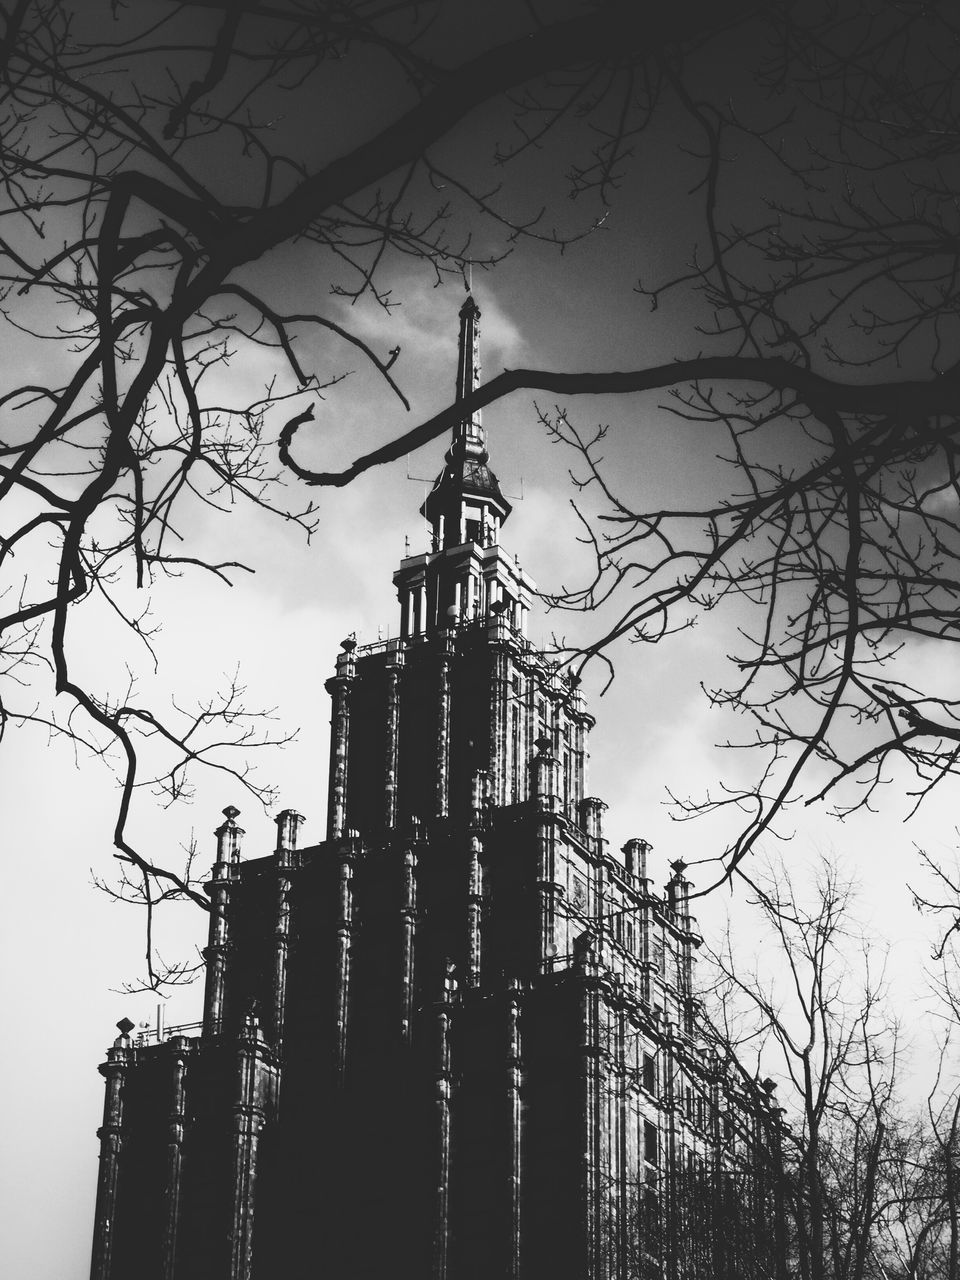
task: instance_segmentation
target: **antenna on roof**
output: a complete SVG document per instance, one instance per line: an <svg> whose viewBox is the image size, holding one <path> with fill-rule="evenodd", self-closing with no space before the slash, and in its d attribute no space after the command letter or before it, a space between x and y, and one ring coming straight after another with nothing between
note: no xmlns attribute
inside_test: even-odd
<svg viewBox="0 0 960 1280"><path fill-rule="evenodd" d="M421 483L432 486L434 482L433 478L419 477L411 474L410 469L410 464L409 453L406 456L406 479L419 483Z"/></svg>

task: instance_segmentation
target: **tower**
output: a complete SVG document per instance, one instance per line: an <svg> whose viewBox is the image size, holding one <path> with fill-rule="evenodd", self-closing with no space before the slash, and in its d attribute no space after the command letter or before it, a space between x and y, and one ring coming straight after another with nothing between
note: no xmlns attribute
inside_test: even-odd
<svg viewBox="0 0 960 1280"><path fill-rule="evenodd" d="M490 463L479 414L458 421L440 474L422 509L431 529L429 550L404 558L394 576L401 619L398 638L361 646L345 639L331 680L331 748L326 839L301 849L299 813L280 813L275 851L243 861L237 809L226 808L208 891L211 903L202 1027L133 1038L126 1022L103 1067L106 1089L92 1274L95 1280L297 1280L322 1274L355 1280L395 1273L431 1280L652 1280L774 1277L779 1121L766 1093L736 1080L698 1035L695 959L700 941L682 861L675 861L663 894L654 891L647 842L632 838L617 855L603 837L604 802L585 793L586 743L593 723L576 680L526 638L533 583L499 541L510 510ZM457 399L463 402L479 378L479 308L470 296L460 311Z"/></svg>

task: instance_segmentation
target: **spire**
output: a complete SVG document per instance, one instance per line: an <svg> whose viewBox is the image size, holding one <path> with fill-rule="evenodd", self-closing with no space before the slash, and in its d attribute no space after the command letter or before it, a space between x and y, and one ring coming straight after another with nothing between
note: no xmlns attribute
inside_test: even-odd
<svg viewBox="0 0 960 1280"><path fill-rule="evenodd" d="M460 320L456 403L462 403L480 386L479 320L481 312L471 292L459 312ZM451 453L455 453L459 445L466 453L486 461L488 456L486 450L480 410L476 410L470 417L462 420L455 426Z"/></svg>
<svg viewBox="0 0 960 1280"><path fill-rule="evenodd" d="M487 465L488 455L479 409L468 417L461 418L454 427L451 443L445 455L445 466L421 509L433 527L434 550L461 545L469 540L489 545L490 539L496 540L502 521L509 515L511 508L501 491L497 478ZM460 404L476 390L480 381L479 323L481 312L471 292L459 312L460 321L456 394L455 404Z"/></svg>

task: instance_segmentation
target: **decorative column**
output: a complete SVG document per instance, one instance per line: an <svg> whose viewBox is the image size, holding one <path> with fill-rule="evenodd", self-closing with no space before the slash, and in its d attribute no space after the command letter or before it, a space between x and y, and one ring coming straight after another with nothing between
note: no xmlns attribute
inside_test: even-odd
<svg viewBox="0 0 960 1280"><path fill-rule="evenodd" d="M436 1120L436 1195L434 1220L432 1280L446 1280L448 1274L450 1235L451 1111L451 1025L457 986L452 963L448 962L442 998L437 1008L437 1030L434 1101Z"/></svg>
<svg viewBox="0 0 960 1280"><path fill-rule="evenodd" d="M400 683L403 665L403 651L399 649L389 656L386 671L386 737L384 803L384 825L388 830L396 827L398 810L398 765L400 706Z"/></svg>
<svg viewBox="0 0 960 1280"><path fill-rule="evenodd" d="M496 806L507 804L506 768L508 744L508 732L507 715L510 672L506 636L499 634L489 640L490 663L489 766L492 803Z"/></svg>
<svg viewBox="0 0 960 1280"><path fill-rule="evenodd" d="M689 898L690 882L683 875L687 865L681 860L677 860L670 864L674 874L668 885L668 899L682 933L678 950L677 979L681 1029L688 1034L692 1032L694 1016L693 975L693 944L694 938L689 910Z"/></svg>
<svg viewBox="0 0 960 1280"><path fill-rule="evenodd" d="M229 1280L250 1280L252 1268L255 1191L259 1141L264 1122L265 1066L267 1047L261 1035L257 1018L247 1013L239 1039L235 1101L233 1111L232 1140L234 1192L229 1237Z"/></svg>
<svg viewBox="0 0 960 1280"><path fill-rule="evenodd" d="M99 1170L91 1270L91 1280L108 1280L111 1275L112 1253L120 1173L120 1160L123 1144L124 1081L132 1056L129 1034L135 1024L124 1017L116 1024L121 1033L107 1053L107 1061L98 1068L106 1081L103 1122L97 1133L100 1143Z"/></svg>
<svg viewBox="0 0 960 1280"><path fill-rule="evenodd" d="M473 774L471 804L471 823L469 833L469 846L467 900L467 949L466 986L472 988L479 986L480 980L482 951L483 875L481 860L483 848L484 799L487 788L488 776L484 770L476 770Z"/></svg>
<svg viewBox="0 0 960 1280"><path fill-rule="evenodd" d="M409 587L402 609L402 634L406 639L416 633L416 587Z"/></svg>
<svg viewBox="0 0 960 1280"><path fill-rule="evenodd" d="M349 747L351 688L356 675L356 662L355 658L356 640L351 637L341 642L342 653L337 658L337 675L324 683L332 701L330 771L327 838L331 840L342 837L346 821Z"/></svg>
<svg viewBox="0 0 960 1280"><path fill-rule="evenodd" d="M339 854L338 922L337 927L337 967L335 987L335 1073L341 1083L345 1080L348 1042L351 969L351 951L353 931L353 908L354 896L353 881L355 866L360 850L359 834L351 829L342 845Z"/></svg>
<svg viewBox="0 0 960 1280"><path fill-rule="evenodd" d="M679 1247L681 1176L682 1172L678 1162L677 1111L682 1102L681 1092L678 1088L678 1046L676 1036L676 1025L672 1019L666 1018L663 1045L662 1100L668 1130L662 1152L662 1181L663 1189L665 1276L672 1280L679 1276Z"/></svg>
<svg viewBox="0 0 960 1280"><path fill-rule="evenodd" d="M203 1029L204 1037L216 1035L222 1031L223 1022L230 936L230 911L232 894L239 877L240 847L244 831L235 824L240 811L234 806L227 806L223 811L226 820L215 832L218 841L217 858L210 881L205 887L211 899L209 942L203 953L206 965Z"/></svg>
<svg viewBox="0 0 960 1280"><path fill-rule="evenodd" d="M435 790L435 811L438 818L446 818L449 814L450 732L451 692L451 671L454 649L454 635L452 631L446 630L439 634L439 661L437 695L437 752Z"/></svg>
<svg viewBox="0 0 960 1280"><path fill-rule="evenodd" d="M638 1145L636 1092L641 1066L640 1029L635 989L630 994L630 1003L624 1010L623 1033L619 1047L620 1097L620 1142L619 1147L620 1169L618 1217L619 1221L618 1242L621 1254L621 1271L628 1275L637 1255L639 1214L638 1177L640 1169Z"/></svg>
<svg viewBox="0 0 960 1280"><path fill-rule="evenodd" d="M275 857L277 871L276 894L276 910L274 938L274 969L272 978L270 1032L274 1049L278 1056L281 1051L285 1020L285 999L289 945L291 872L296 865L299 830L304 820L302 815L290 808L281 812L276 818L277 840Z"/></svg>
<svg viewBox="0 0 960 1280"><path fill-rule="evenodd" d="M613 991L616 1002L606 1008L606 1041L603 1061L605 1084L602 1112L607 1118L607 1130L603 1144L606 1163L604 1183L607 1188L603 1203L603 1234L607 1241L607 1274L614 1279L620 1277L628 1267L624 1253L623 1226L626 1197L625 1133L626 1127L625 990L615 977Z"/></svg>
<svg viewBox="0 0 960 1280"><path fill-rule="evenodd" d="M588 931L575 942L575 959L580 999L580 1017L581 1031L580 1064L583 1136L583 1162L581 1170L581 1201L583 1209L584 1274L594 1279L605 1275L605 1250L602 1235L603 1222L601 1173L603 1134L601 1115L603 1101L601 1083L602 1033L600 971L594 936Z"/></svg>
<svg viewBox="0 0 960 1280"><path fill-rule="evenodd" d="M412 820L411 837L405 846L403 856L403 878L401 898L401 1038L404 1045L409 1047L412 1042L415 986L415 959L417 916L417 870L419 858L420 836L420 821L415 816Z"/></svg>
<svg viewBox="0 0 960 1280"><path fill-rule="evenodd" d="M639 881L643 892L649 892L647 865L647 857L653 845L641 838L631 838L622 847L627 874Z"/></svg>
<svg viewBox="0 0 960 1280"><path fill-rule="evenodd" d="M603 854L603 814L608 810L608 804L596 797L587 797L581 802L580 809L581 820L584 831L593 844L593 850L598 856Z"/></svg>
<svg viewBox="0 0 960 1280"><path fill-rule="evenodd" d="M642 896L637 912L638 934L638 957L641 967L641 998L649 1005L652 999L653 988L651 942L650 934L653 905L650 892L650 881L648 873L648 856L652 848L650 843L640 838L631 838L623 847L627 871L634 879Z"/></svg>
<svg viewBox="0 0 960 1280"><path fill-rule="evenodd" d="M532 790L535 805L537 828L537 874L536 885L539 915L539 967L541 972L552 972L557 951L557 945L555 933L556 909L559 887L555 881L556 843L558 826L562 822L558 789L558 762L551 752L551 740L544 734L535 743L538 753L531 762Z"/></svg>
<svg viewBox="0 0 960 1280"><path fill-rule="evenodd" d="M162 1249L162 1280L175 1280L177 1266L177 1248L181 1207L180 1198L182 1179L182 1159L185 1119L185 1099L184 1086L186 1058L190 1042L186 1037L177 1036L166 1043L171 1056L171 1092L167 1126L167 1167L164 1194L164 1219Z"/></svg>
<svg viewBox="0 0 960 1280"><path fill-rule="evenodd" d="M587 776L587 738L589 731L595 724L594 718L587 712L584 698L581 688L581 678L572 672L570 678L570 717L574 730L574 799L579 804L586 794Z"/></svg>
<svg viewBox="0 0 960 1280"><path fill-rule="evenodd" d="M421 585L416 590L416 628L417 634L421 635L425 634L427 627L427 591L425 585Z"/></svg>
<svg viewBox="0 0 960 1280"><path fill-rule="evenodd" d="M521 991L515 979L508 984L507 1003L507 1100L510 1130L510 1138L507 1192L508 1198L508 1230L505 1274L508 1280L519 1280L521 1271L522 1107L521 1095L522 1075L521 1036Z"/></svg>

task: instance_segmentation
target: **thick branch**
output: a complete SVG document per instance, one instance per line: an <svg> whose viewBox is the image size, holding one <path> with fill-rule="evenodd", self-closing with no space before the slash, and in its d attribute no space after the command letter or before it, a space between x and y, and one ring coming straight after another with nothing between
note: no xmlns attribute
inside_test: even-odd
<svg viewBox="0 0 960 1280"><path fill-rule="evenodd" d="M960 389L960 372L956 369L936 379L891 381L856 384L838 382L776 357L700 357L637 371L565 373L527 369L507 370L479 388L476 392L358 460L341 472L315 472L301 466L290 457L289 446L302 417L287 424L280 436L280 459L302 480L310 485L344 486L372 467L398 459L450 430L457 421L519 390L542 390L558 395L589 395L637 393L697 381L725 381L737 384L763 384L775 391L792 391L816 413L825 407L835 412L911 420L955 410Z"/></svg>

